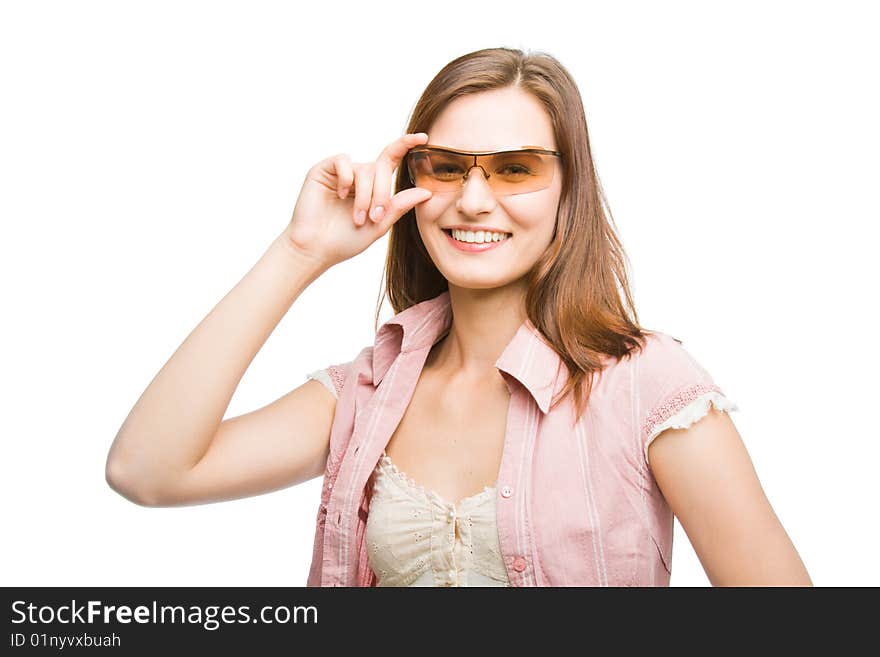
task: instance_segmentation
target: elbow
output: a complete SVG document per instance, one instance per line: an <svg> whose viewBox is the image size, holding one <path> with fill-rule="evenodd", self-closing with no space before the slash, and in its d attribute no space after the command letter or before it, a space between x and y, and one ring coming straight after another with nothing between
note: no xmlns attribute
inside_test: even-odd
<svg viewBox="0 0 880 657"><path fill-rule="evenodd" d="M759 564L757 568L753 564L743 565L727 574L710 576L710 581L713 587L815 587L803 563L797 555L793 555L791 558L769 563Z"/></svg>
<svg viewBox="0 0 880 657"><path fill-rule="evenodd" d="M142 486L138 486L127 473L123 465L119 462L108 458L105 467L105 481L112 490L124 498L140 506L147 507L153 507L160 506L161 503L156 496L145 491Z"/></svg>
<svg viewBox="0 0 880 657"><path fill-rule="evenodd" d="M775 587L787 588L808 587L815 587L808 575L804 578L798 578L792 579L785 577L773 577L760 579L740 578L735 578L728 581L722 580L711 581L712 587L748 587L752 588Z"/></svg>

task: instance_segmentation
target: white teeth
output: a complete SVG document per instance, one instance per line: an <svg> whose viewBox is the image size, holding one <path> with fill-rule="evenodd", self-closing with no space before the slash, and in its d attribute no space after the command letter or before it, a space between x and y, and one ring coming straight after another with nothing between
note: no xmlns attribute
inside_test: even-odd
<svg viewBox="0 0 880 657"><path fill-rule="evenodd" d="M507 239L510 235L507 233L501 233L486 231L467 231L452 229L451 232L454 239L464 242L474 243L495 242Z"/></svg>

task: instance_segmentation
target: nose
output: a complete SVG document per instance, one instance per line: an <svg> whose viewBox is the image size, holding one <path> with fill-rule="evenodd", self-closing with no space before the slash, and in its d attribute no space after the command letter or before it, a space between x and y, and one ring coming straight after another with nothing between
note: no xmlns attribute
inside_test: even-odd
<svg viewBox="0 0 880 657"><path fill-rule="evenodd" d="M493 209L496 202L494 194L488 183L486 171L479 165L475 164L466 172L462 182L462 192L457 204L459 211L468 215L474 215L489 212Z"/></svg>
<svg viewBox="0 0 880 657"><path fill-rule="evenodd" d="M476 168L480 169L484 179L488 181L489 175L482 166L478 164L473 164L470 168L463 176L463 184L465 184L470 177L471 172Z"/></svg>

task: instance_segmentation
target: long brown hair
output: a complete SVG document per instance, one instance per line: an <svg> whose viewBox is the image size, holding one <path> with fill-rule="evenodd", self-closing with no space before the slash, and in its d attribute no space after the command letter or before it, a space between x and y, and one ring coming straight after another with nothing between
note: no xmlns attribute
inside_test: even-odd
<svg viewBox="0 0 880 657"><path fill-rule="evenodd" d="M576 418L580 417L586 407L593 384L593 373L602 369L604 357L623 358L644 346L647 330L639 326L628 283L627 270L628 263L593 163L586 120L580 93L570 73L548 53L505 48L489 48L462 55L447 64L428 85L412 111L405 133L427 132L444 107L459 96L513 86L533 95L543 104L552 122L558 150L562 153L563 181L553 240L527 276L526 315L566 365L570 378L552 406L574 391ZM385 266L385 282L388 297L395 313L447 291L448 282L432 261L420 237L413 208L391 227ZM405 158L397 170L395 193L413 186L407 177ZM376 330L383 296L380 292L376 313Z"/></svg>

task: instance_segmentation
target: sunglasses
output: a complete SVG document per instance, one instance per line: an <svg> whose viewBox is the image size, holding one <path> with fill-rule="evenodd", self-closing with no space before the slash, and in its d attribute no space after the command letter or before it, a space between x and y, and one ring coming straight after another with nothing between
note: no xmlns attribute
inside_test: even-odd
<svg viewBox="0 0 880 657"><path fill-rule="evenodd" d="M480 168L491 190L498 195L511 195L537 191L549 187L554 178L557 158L561 159L561 152L530 146L514 149L494 151L461 151L449 148L429 145L422 145L409 150L406 157L406 166L410 182L414 185L435 192L454 192L461 189L473 168Z"/></svg>

